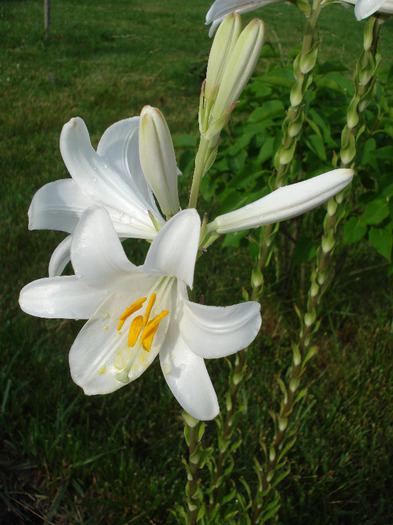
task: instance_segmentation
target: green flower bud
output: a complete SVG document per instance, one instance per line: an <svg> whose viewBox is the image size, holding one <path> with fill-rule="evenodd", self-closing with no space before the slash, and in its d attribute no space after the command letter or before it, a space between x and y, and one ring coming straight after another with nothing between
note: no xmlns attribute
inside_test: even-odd
<svg viewBox="0 0 393 525"><path fill-rule="evenodd" d="M318 45L320 45L316 42L308 52L300 56L300 70L304 75L310 72L314 67L316 63L318 52Z"/></svg>
<svg viewBox="0 0 393 525"><path fill-rule="evenodd" d="M230 108L233 103L237 101L242 91L249 80L258 60L263 43L264 33L264 23L260 20L254 18L241 33L226 62L221 81L211 115L213 121L221 117L222 114Z"/></svg>
<svg viewBox="0 0 393 525"><path fill-rule="evenodd" d="M359 116L357 110L357 109L359 102L359 96L354 96L348 108L347 113L347 121L348 127L352 129L356 127L359 121Z"/></svg>

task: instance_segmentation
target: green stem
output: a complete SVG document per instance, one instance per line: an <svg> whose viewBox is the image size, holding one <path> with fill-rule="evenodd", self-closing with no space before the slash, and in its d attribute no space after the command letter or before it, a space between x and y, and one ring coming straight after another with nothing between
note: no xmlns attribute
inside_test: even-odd
<svg viewBox="0 0 393 525"><path fill-rule="evenodd" d="M230 448L230 442L234 429L234 417L238 408L237 403L237 397L239 390L246 380L246 356L247 350L245 348L236 354L236 364L229 377L229 399L227 399L227 410L224 421L219 429L220 437L220 442L225 445L219 448L219 453L212 483L212 488L209 507L209 515L213 514L215 509L220 505L220 489L226 486L225 481L222 477L223 472L229 457L228 449ZM229 477L230 472L227 472L227 477Z"/></svg>
<svg viewBox="0 0 393 525"><path fill-rule="evenodd" d="M296 394L299 388L301 377L305 370L306 364L316 352L313 342L320 323L317 318L320 307L320 301L330 281L331 275L332 257L335 245L335 235L337 226L342 210L343 192L328 202L321 245L317 253L316 266L312 272L306 311L301 323L301 327L298 345L294 345L294 356L287 385L282 385L283 395L280 411L276 417L277 423L275 436L268 450L268 455L260 486L258 488L260 493L267 494L275 477L279 462L284 458L279 456L285 440L292 437L291 446L296 438L296 429L293 425L296 416L293 405L305 395L306 389L302 390L301 394ZM355 78L355 95L349 107L346 126L347 134L343 132L342 139L342 154L341 167L348 167L356 155L356 137L360 116L366 106L366 98L370 96L375 79L375 73L378 63L377 50L380 22L377 18L368 22L365 29L364 50L358 62ZM263 508L261 497L258 505L254 506L252 524L257 523L258 517ZM352 137L351 141L346 140L348 136Z"/></svg>
<svg viewBox="0 0 393 525"><path fill-rule="evenodd" d="M203 133L200 137L200 140L197 155L196 153L195 165L190 194L189 204L188 207L191 208L196 208L200 185L204 175L209 167L208 163L214 148L211 147L211 140L207 138Z"/></svg>
<svg viewBox="0 0 393 525"><path fill-rule="evenodd" d="M310 14L307 20L301 51L294 61L294 69L295 83L291 89L290 100L290 106L282 125L282 129L283 135L281 144L276 153L274 158L274 162L276 173L274 189L281 187L287 183L289 170L294 156L297 143L302 133L304 118L303 100L311 80L312 76L312 72L317 60L318 46L315 40L315 35L317 24L321 9L321 0L314 0ZM260 268L262 272L267 265L270 258L270 252L272 248L272 244L275 234L279 230L273 225L267 225L264 230L263 251Z"/></svg>
<svg viewBox="0 0 393 525"><path fill-rule="evenodd" d="M183 460L187 473L186 496L186 525L194 525L198 522L198 518L203 501L203 495L200 487L200 483L198 477L198 472L200 465L204 463L204 457L205 451L201 441L204 431L204 423L194 418L187 413L183 413L183 417L185 421L184 433L189 452L189 457L188 462Z"/></svg>

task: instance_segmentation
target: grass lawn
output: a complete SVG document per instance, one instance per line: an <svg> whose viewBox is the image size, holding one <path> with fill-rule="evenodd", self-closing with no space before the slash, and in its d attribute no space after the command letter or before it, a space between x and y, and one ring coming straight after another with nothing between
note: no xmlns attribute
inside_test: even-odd
<svg viewBox="0 0 393 525"><path fill-rule="evenodd" d="M64 320L45 320L29 317L18 308L18 292L27 282L46 276L50 253L65 235L58 232L27 231L27 209L36 190L48 182L68 176L57 146L62 125L75 115L85 119L94 146L110 123L139 114L145 103L161 108L177 141L185 134L197 135L198 96L210 45L204 21L209 1L143 0L52 0L51 36L47 41L43 33L43 0L2 1L0 5L1 56L0 65L0 121L2 190L0 216L2 272L1 304L0 445L0 524L174 524L170 509L183 499L185 479L181 458L187 454L179 408L164 382L157 360L139 380L109 396L87 398L69 377L68 351L83 323ZM299 440L290 455L291 474L282 484L281 524L350 524L387 525L393 522L393 364L392 277L387 278L387 263L365 243L349 252L324 304L319 354L309 366L310 393L303 407ZM242 422L244 441L236 456L234 480L244 476L253 484L253 454L261 455L257 442L262 424L271 433L268 413L280 397L275 377L289 364L291 340L297 337L298 325L292 299L275 279L273 268L265 278L271 284L261 309L265 328L251 350L252 376L245 391L249 403ZM203 293L207 304L232 304L241 300L241 287L250 280L249 252L211 249L201 261L197 271L197 293ZM325 10L321 19L321 57L344 61L350 73L361 50L363 23L356 23L352 10L337 5ZM257 12L266 21L267 40L280 47L284 56L301 40L303 19L292 5L276 4ZM222 361L207 363L223 407L229 367ZM382 29L382 67L392 67L393 25L389 20ZM146 245L136 241L128 244L131 259L141 264ZM214 443L215 422L210 422L206 428L207 443ZM183 204L190 180L182 181Z"/></svg>

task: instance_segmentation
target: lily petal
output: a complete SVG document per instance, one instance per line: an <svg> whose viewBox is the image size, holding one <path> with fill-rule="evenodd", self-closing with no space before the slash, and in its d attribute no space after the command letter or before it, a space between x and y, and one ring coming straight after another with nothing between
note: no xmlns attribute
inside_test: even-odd
<svg viewBox="0 0 393 525"><path fill-rule="evenodd" d="M218 358L230 355L248 346L255 338L261 326L260 304L256 302L250 302L224 307L208 306L194 303L184 298L185 289L183 292L184 308L179 320L180 333L185 342L192 352L204 358Z"/></svg>
<svg viewBox="0 0 393 525"><path fill-rule="evenodd" d="M322 204L338 193L350 183L353 177L353 169L336 169L308 180L285 186L250 204L232 212L217 217L207 228L211 231L215 231L220 234L244 230L289 219L302 214Z"/></svg>
<svg viewBox="0 0 393 525"><path fill-rule="evenodd" d="M354 12L356 17L359 21L370 16L378 11L392 13L392 2L387 2L387 0L356 0Z"/></svg>
<svg viewBox="0 0 393 525"><path fill-rule="evenodd" d="M159 354L161 367L165 379L174 396L182 407L187 412L192 416L200 420L210 420L215 418L219 412L219 407L217 397L209 376L203 359L192 352L181 337L176 324L172 323L169 329L163 346Z"/></svg>
<svg viewBox="0 0 393 525"><path fill-rule="evenodd" d="M136 186L125 181L121 173L105 158L97 154L91 145L88 132L85 124L81 118L73 118L63 127L60 139L60 148L63 159L72 177L85 197L96 203L116 210L120 210L133 221L139 223L139 229L145 230L145 238L153 238L156 232L148 213L149 205ZM155 214L153 209L153 213L158 223L164 223L160 215Z"/></svg>
<svg viewBox="0 0 393 525"><path fill-rule="evenodd" d="M229 13L234 12L242 14L250 12L268 4L282 1L284 0L216 0L210 8L206 16L206 25L213 23L209 31L209 38L214 34L216 28Z"/></svg>
<svg viewBox="0 0 393 525"><path fill-rule="evenodd" d="M135 185L148 203L151 209L154 209L159 216L159 214L152 191L146 180L140 163L139 150L139 129L140 117L132 117L117 122L109 127L102 136L97 147L97 154L107 159L118 171L123 177L127 184Z"/></svg>
<svg viewBox="0 0 393 525"><path fill-rule="evenodd" d="M128 331L126 326L119 331L118 326L120 316L128 306L145 295L149 295L154 288L156 278L138 277L127 282L122 289L112 293L97 309L79 333L70 351L69 360L72 379L83 388L86 395L106 394L116 390L140 376L154 360L159 350L166 332L167 325L160 326L161 332L156 334L153 345L149 352L142 349L137 344L135 348L128 348ZM116 362L123 359L123 355L127 356L127 361L131 360L132 367L126 380L121 381L117 378L122 369Z"/></svg>
<svg viewBox="0 0 393 525"><path fill-rule="evenodd" d="M52 255L50 260L48 272L50 277L58 276L62 274L66 266L70 261L71 245L72 237L73 236L69 235L60 243L54 251Z"/></svg>
<svg viewBox="0 0 393 525"><path fill-rule="evenodd" d="M32 282L25 286L20 292L19 303L22 310L27 313L38 317L49 318L80 319L88 319L107 295L107 291L94 289L90 288L84 284L75 276L59 276L40 279Z"/></svg>
<svg viewBox="0 0 393 525"><path fill-rule="evenodd" d="M199 241L200 229L200 219L198 214L195 209L188 209L180 212L170 219L163 227L154 239L147 254L146 260L142 268L144 272L154 275L162 275L173 276L186 282L192 288L195 264Z"/></svg>
<svg viewBox="0 0 393 525"><path fill-rule="evenodd" d="M47 184L42 187L35 193L28 211L29 225L29 230L44 229L58 230L72 233L83 211L94 203L83 195L76 184L72 179L62 179Z"/></svg>
<svg viewBox="0 0 393 525"><path fill-rule="evenodd" d="M111 289L121 280L133 274L139 274L140 270L130 262L125 254L118 236L113 227L108 213L105 208L95 207L87 210L83 213L73 235L71 247L71 257L76 276L82 280L86 285L99 289Z"/></svg>

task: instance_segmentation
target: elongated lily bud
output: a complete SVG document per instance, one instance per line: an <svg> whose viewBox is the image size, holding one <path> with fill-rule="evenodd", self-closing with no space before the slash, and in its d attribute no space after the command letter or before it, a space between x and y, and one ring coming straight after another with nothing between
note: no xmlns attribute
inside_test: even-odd
<svg viewBox="0 0 393 525"><path fill-rule="evenodd" d="M220 25L213 42L211 49L207 68L205 88L205 93L206 97L209 97L215 87L216 88L221 83L222 77L229 57L241 33L241 20L240 15L231 12Z"/></svg>
<svg viewBox="0 0 393 525"><path fill-rule="evenodd" d="M171 216L177 213L180 209L178 194L178 172L173 144L169 129L163 114L156 108L149 106L145 106L142 110L140 117L139 144L140 161L145 177L154 193L163 213L167 216Z"/></svg>
<svg viewBox="0 0 393 525"><path fill-rule="evenodd" d="M225 68L217 95L215 103L212 109L212 121L218 118L236 102L244 88L248 82L254 70L262 48L264 33L264 24L262 20L253 19L245 28L240 35L229 57Z"/></svg>
<svg viewBox="0 0 393 525"><path fill-rule="evenodd" d="M246 206L218 217L208 226L208 231L223 234L247 229L278 222L298 216L322 204L338 193L350 183L353 177L353 169L336 169L308 180L281 187L268 195Z"/></svg>
<svg viewBox="0 0 393 525"><path fill-rule="evenodd" d="M232 13L225 17L218 30L213 42L208 64L206 80L202 89L199 119L201 133L209 137L212 142L216 141L223 127L227 121L242 91L250 78L260 54L263 42L264 26L263 21L256 19L250 22L242 32L240 32L241 26L240 15Z"/></svg>

